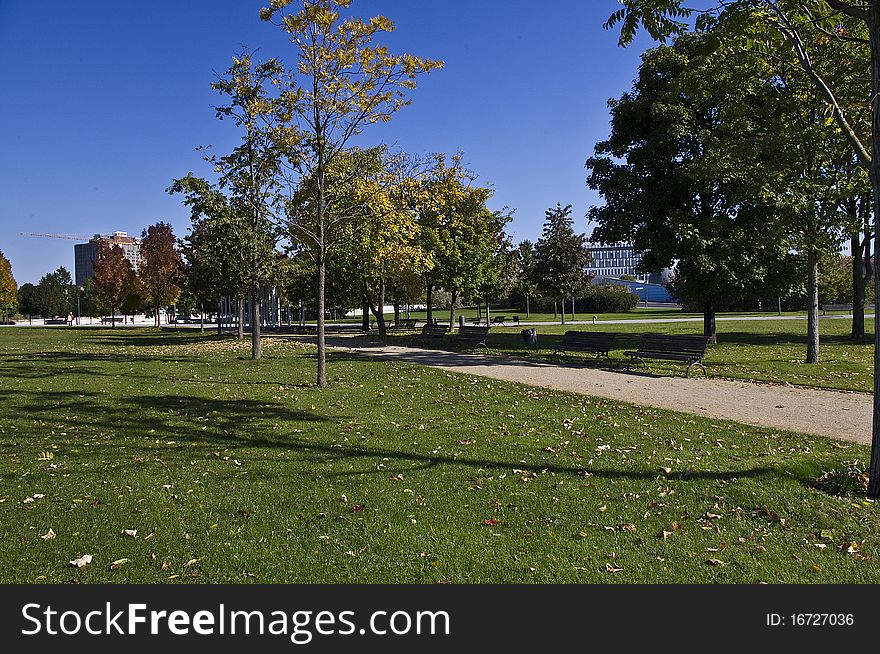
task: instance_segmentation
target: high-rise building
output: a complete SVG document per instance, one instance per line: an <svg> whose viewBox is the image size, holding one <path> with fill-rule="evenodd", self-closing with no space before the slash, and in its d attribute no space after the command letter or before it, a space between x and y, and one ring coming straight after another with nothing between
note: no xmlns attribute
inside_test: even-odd
<svg viewBox="0 0 880 654"><path fill-rule="evenodd" d="M75 245L75 282L77 286L82 286L87 279L91 279L95 274L94 266L99 242L103 241L112 246L115 245L121 248L125 257L131 264L133 269L137 271L140 265L141 259L140 247L141 239L131 237L125 232L117 231L108 236L97 234L87 243Z"/></svg>

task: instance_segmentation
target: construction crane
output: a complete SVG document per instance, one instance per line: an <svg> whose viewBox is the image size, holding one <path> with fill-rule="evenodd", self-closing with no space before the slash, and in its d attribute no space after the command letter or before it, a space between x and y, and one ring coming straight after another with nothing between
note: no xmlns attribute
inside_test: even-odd
<svg viewBox="0 0 880 654"><path fill-rule="evenodd" d="M21 232L20 236L35 237L54 238L87 242L93 239L96 235L89 236L62 234L42 233L28 232Z"/></svg>

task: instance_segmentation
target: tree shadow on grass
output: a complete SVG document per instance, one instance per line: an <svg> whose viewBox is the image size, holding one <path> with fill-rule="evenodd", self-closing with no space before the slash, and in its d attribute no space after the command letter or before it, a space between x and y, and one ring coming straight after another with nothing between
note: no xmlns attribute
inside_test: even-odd
<svg viewBox="0 0 880 654"><path fill-rule="evenodd" d="M202 343L214 341L230 340L229 335L218 337L216 333L192 334L192 329L178 330L171 328L152 328L152 331L145 333L139 330L135 332L127 331L107 331L103 330L96 334L87 336L86 342L102 345L141 347L152 347L172 345L182 345Z"/></svg>

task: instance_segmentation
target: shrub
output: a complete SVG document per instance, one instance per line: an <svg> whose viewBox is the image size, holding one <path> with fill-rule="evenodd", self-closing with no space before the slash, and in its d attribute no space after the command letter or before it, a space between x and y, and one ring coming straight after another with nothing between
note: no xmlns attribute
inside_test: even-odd
<svg viewBox="0 0 880 654"><path fill-rule="evenodd" d="M589 286L575 301L575 313L610 313L629 312L637 307L638 296L632 293L627 286L607 285L603 286Z"/></svg>

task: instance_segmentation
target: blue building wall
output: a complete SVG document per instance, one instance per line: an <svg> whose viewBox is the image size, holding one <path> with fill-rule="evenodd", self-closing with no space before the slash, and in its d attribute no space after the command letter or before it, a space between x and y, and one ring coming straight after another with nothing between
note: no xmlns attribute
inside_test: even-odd
<svg viewBox="0 0 880 654"><path fill-rule="evenodd" d="M605 279L604 283L623 286L627 286L631 292L638 296L640 301L674 303L676 300L668 291L665 287L659 284L655 284L623 280L615 279Z"/></svg>

